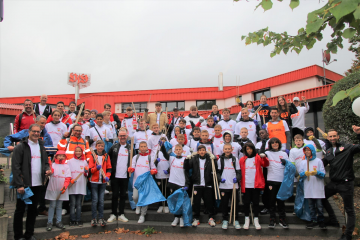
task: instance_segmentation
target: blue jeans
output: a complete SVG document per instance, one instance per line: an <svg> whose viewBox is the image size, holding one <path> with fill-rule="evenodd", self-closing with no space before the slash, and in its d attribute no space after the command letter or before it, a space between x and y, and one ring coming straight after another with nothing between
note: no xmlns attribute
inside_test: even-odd
<svg viewBox="0 0 360 240"><path fill-rule="evenodd" d="M77 194L71 194L70 196L69 194L70 202L70 221L77 221L77 222L81 220L81 207L83 195ZM75 214L75 208L76 210L76 217Z"/></svg>
<svg viewBox="0 0 360 240"><path fill-rule="evenodd" d="M309 206L311 219L312 221L323 222L324 220L323 210L322 199L308 199Z"/></svg>
<svg viewBox="0 0 360 240"><path fill-rule="evenodd" d="M48 211L48 223L53 223L53 219L55 210L56 210L56 223L57 223L61 222L62 218L62 205L63 201L61 200L50 200L50 203Z"/></svg>
<svg viewBox="0 0 360 240"><path fill-rule="evenodd" d="M93 183L91 183L92 201L92 218L95 219L96 219L97 214L97 210L99 213L98 218L101 219L103 218L104 204L104 195L106 187L106 183L99 184Z"/></svg>

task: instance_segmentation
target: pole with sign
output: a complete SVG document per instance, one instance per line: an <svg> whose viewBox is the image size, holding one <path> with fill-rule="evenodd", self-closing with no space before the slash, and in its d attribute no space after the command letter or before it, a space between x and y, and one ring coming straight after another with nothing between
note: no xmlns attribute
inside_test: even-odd
<svg viewBox="0 0 360 240"><path fill-rule="evenodd" d="M91 82L91 76L90 74L80 73L76 73L70 72L72 73L68 73L68 78L67 83L72 86L75 87L75 101L77 106L77 100L79 99L79 95L80 89L90 86Z"/></svg>

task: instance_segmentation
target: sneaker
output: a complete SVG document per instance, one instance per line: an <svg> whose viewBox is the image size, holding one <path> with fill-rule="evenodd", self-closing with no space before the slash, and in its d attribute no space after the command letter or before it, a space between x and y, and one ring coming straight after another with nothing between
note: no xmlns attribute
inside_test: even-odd
<svg viewBox="0 0 360 240"><path fill-rule="evenodd" d="M294 213L293 211L293 215L296 215L295 211Z"/></svg>
<svg viewBox="0 0 360 240"><path fill-rule="evenodd" d="M272 219L271 217L270 222L268 226L270 228L275 228L276 225L275 220L276 219Z"/></svg>
<svg viewBox="0 0 360 240"><path fill-rule="evenodd" d="M81 227L83 226L83 222L82 221L78 221L76 226Z"/></svg>
<svg viewBox="0 0 360 240"><path fill-rule="evenodd" d="M192 225L193 227L197 227L199 224L200 226L200 224L199 220L195 219L193 219Z"/></svg>
<svg viewBox="0 0 360 240"><path fill-rule="evenodd" d="M67 214L67 210L66 209L62 209L62 216L66 215Z"/></svg>
<svg viewBox="0 0 360 240"><path fill-rule="evenodd" d="M138 214L140 214L141 207L136 207L136 212L135 210L136 214L140 215Z"/></svg>
<svg viewBox="0 0 360 240"><path fill-rule="evenodd" d="M126 215L122 214L118 217L118 221L124 222L128 222L129 220L124 216Z"/></svg>
<svg viewBox="0 0 360 240"><path fill-rule="evenodd" d="M241 229L241 225L240 225L239 221L236 220L235 223L235 229L240 230Z"/></svg>
<svg viewBox="0 0 360 240"><path fill-rule="evenodd" d="M184 227L184 222L183 217L180 217L180 224L179 225L181 228Z"/></svg>
<svg viewBox="0 0 360 240"><path fill-rule="evenodd" d="M97 220L96 219L92 219L91 222L91 226L93 227L97 226Z"/></svg>
<svg viewBox="0 0 360 240"><path fill-rule="evenodd" d="M288 224L286 223L286 219L279 219L279 225L286 229L289 228Z"/></svg>
<svg viewBox="0 0 360 240"><path fill-rule="evenodd" d="M248 230L249 229L250 221L249 217L245 217L245 222L243 226L244 229Z"/></svg>
<svg viewBox="0 0 360 240"><path fill-rule="evenodd" d="M168 207L165 207L164 209L164 213L169 213L170 212Z"/></svg>
<svg viewBox="0 0 360 240"><path fill-rule="evenodd" d="M109 194L109 191L105 189L105 194Z"/></svg>
<svg viewBox="0 0 360 240"><path fill-rule="evenodd" d="M145 221L145 216L144 215L140 215L138 222L140 224L144 223Z"/></svg>
<svg viewBox="0 0 360 240"><path fill-rule="evenodd" d="M175 217L175 218L172 223L171 226L173 226L173 227L177 226L177 225L179 222L180 221L178 217Z"/></svg>
<svg viewBox="0 0 360 240"><path fill-rule="evenodd" d="M259 212L261 213L259 214L264 215L269 213L269 210L266 208L265 208Z"/></svg>
<svg viewBox="0 0 360 240"><path fill-rule="evenodd" d="M222 225L222 229L226 230L228 227L228 221L224 220L223 219Z"/></svg>
<svg viewBox="0 0 360 240"><path fill-rule="evenodd" d="M110 223L114 221L115 220L116 222L117 219L115 215L113 214L111 214L107 221L107 222L111 222Z"/></svg>
<svg viewBox="0 0 360 240"><path fill-rule="evenodd" d="M50 223L47 223L46 231L47 229L47 231L51 231L52 229L52 225L54 224Z"/></svg>
<svg viewBox="0 0 360 240"><path fill-rule="evenodd" d="M212 218L211 217L208 221L208 223L211 227L215 227L216 225L215 220Z"/></svg>
<svg viewBox="0 0 360 240"><path fill-rule="evenodd" d="M312 228L317 226L319 224L315 221L312 221L310 222L306 225L307 230L308 229L312 229Z"/></svg>
<svg viewBox="0 0 360 240"><path fill-rule="evenodd" d="M163 206L160 206L157 211L157 213L162 213L163 211Z"/></svg>
<svg viewBox="0 0 360 240"><path fill-rule="evenodd" d="M56 222L56 227L63 230L65 229L65 227L62 222L58 222L57 224Z"/></svg>
<svg viewBox="0 0 360 240"><path fill-rule="evenodd" d="M98 222L102 227L105 227L107 223L103 218L101 219L99 219Z"/></svg>
<svg viewBox="0 0 360 240"><path fill-rule="evenodd" d="M70 221L69 225L70 227L74 227L76 224L76 222L74 221Z"/></svg>
<svg viewBox="0 0 360 240"><path fill-rule="evenodd" d="M330 226L338 228L340 228L340 225L338 221L332 221L330 220L325 223L326 226Z"/></svg>
<svg viewBox="0 0 360 240"><path fill-rule="evenodd" d="M256 229L257 230L261 230L261 224L260 226L258 217L255 217L254 220L254 225Z"/></svg>
<svg viewBox="0 0 360 240"><path fill-rule="evenodd" d="M324 222L325 221L322 221L318 222L320 229L322 229L326 230L327 228Z"/></svg>

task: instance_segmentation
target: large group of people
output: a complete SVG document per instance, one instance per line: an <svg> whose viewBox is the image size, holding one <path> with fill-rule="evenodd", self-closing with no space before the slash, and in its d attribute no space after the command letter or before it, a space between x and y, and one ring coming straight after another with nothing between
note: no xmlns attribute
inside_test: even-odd
<svg viewBox="0 0 360 240"><path fill-rule="evenodd" d="M177 108L173 108L173 114L170 118L162 111L161 103L156 103L154 114L147 111L139 119L131 106L127 107L125 116L121 121L117 115L111 112L111 104L105 104L103 111L86 109L77 111L75 102L71 102L66 112L64 102L58 102L54 110L47 103L47 95L41 95L39 103L33 104L28 98L24 103L24 111L15 118L14 133L5 138L4 145L13 152L12 163L13 185L21 196L30 190L33 194L29 205L21 198L17 199L13 226L16 240L34 239L34 225L37 214L48 216L47 230L51 231L54 225L58 228L65 229L62 218L67 209L70 213L70 226L82 226L81 213L83 199L87 194L91 198L92 226L104 226L109 222L117 221L128 222L124 211L129 183L132 189L131 199L137 204L139 200L139 191L135 186L138 178L148 172L153 176L163 195L167 198L178 189L184 189L192 199L193 218L191 224L194 228L200 224L201 200L203 201L208 219L207 223L212 227L216 226L215 216L218 211L222 214L222 229L228 229L233 214L229 212L229 202L234 206L233 221L235 229L249 229L252 215L255 229L260 230L259 214L270 214L268 228L275 228L277 223L284 228L289 228L285 210L285 202L278 197L283 182L287 164L297 167L293 184L304 180L304 197L308 202L311 219L305 227L310 229L317 226L325 230L327 225L340 227L328 198L338 192L342 196L348 218L346 230L341 239L350 239L355 225L355 216L353 202L354 178L353 165L353 155L360 151L360 146L340 143L336 129L330 129L323 136L325 140L316 139L313 127L305 128L305 115L310 109L305 97L290 99L279 97L276 107L268 107L266 95L261 96L259 107L247 100L235 120L230 118L230 110L226 108L220 113L217 105L213 105L211 114L206 118L200 116L196 106L191 106L189 116L181 117ZM104 194L109 183L112 191L112 210L110 216L104 216ZM139 216L138 223L144 223L148 206L136 206L135 211ZM242 226L239 220L239 195L243 199L245 220ZM184 227L183 215L174 215L172 226ZM170 213L167 202L159 202L158 212ZM330 165L330 183L324 183L326 165ZM23 232L23 216L27 206L26 232ZM360 127L353 126L354 131L360 140ZM329 222L324 222L324 207L329 215ZM276 208L279 214L279 221L276 221ZM44 200L50 203L47 211ZM264 208L260 209L259 201L263 202Z"/></svg>

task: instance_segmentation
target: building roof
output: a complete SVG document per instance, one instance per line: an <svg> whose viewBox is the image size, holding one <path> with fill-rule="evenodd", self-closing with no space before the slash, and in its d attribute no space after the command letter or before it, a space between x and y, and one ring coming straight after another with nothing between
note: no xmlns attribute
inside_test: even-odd
<svg viewBox="0 0 360 240"><path fill-rule="evenodd" d="M24 107L21 105L10 104L4 103L0 103L0 115L17 115L23 111Z"/></svg>

